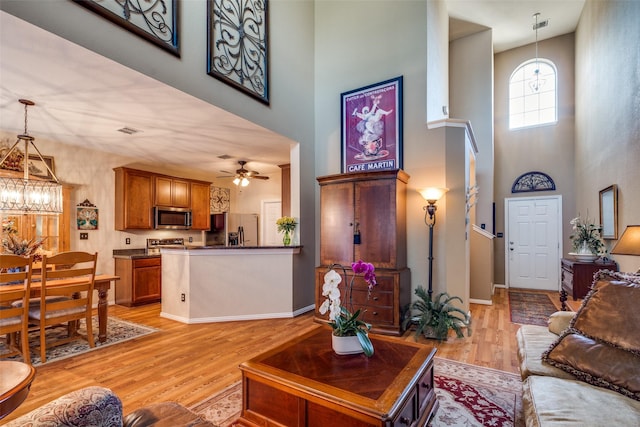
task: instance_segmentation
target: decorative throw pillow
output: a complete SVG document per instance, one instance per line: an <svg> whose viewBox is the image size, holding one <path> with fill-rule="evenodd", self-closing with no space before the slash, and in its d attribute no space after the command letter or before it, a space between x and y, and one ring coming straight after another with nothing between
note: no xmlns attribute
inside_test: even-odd
<svg viewBox="0 0 640 427"><path fill-rule="evenodd" d="M591 384L611 389L634 399L640 400L640 276L602 271L595 275L592 289L585 299L569 326L542 356L543 361L568 372L580 379Z"/></svg>
<svg viewBox="0 0 640 427"><path fill-rule="evenodd" d="M559 311L550 315L548 321L548 327L549 331L557 335L559 335L569 326L570 322L574 317L576 313L571 311Z"/></svg>

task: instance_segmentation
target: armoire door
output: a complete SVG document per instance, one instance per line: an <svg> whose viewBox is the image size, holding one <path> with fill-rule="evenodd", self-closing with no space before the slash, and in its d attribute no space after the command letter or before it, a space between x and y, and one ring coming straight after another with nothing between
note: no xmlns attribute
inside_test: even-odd
<svg viewBox="0 0 640 427"><path fill-rule="evenodd" d="M321 222L320 227L321 231L320 260L321 265L330 265L336 263L349 267L353 260L354 255L353 246L354 224L354 186L352 182L344 182L321 186Z"/></svg>

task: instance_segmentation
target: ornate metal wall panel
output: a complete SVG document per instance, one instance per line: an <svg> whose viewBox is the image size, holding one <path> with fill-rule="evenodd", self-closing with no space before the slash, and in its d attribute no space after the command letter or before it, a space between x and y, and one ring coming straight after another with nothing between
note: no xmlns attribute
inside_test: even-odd
<svg viewBox="0 0 640 427"><path fill-rule="evenodd" d="M532 171L519 176L513 183L511 193L542 191L552 191L556 189L553 179L548 175L542 172Z"/></svg>
<svg viewBox="0 0 640 427"><path fill-rule="evenodd" d="M269 104L268 88L267 21L267 0L208 0L207 18L208 22L208 37L207 70L208 74L254 97L265 104Z"/></svg>
<svg viewBox="0 0 640 427"><path fill-rule="evenodd" d="M73 0L77 3L91 10L115 23L171 52L176 56L180 56L178 40L178 0Z"/></svg>

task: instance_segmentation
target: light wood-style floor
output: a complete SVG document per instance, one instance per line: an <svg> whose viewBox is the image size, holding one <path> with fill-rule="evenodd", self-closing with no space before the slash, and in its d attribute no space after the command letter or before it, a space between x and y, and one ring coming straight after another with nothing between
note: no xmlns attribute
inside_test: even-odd
<svg viewBox="0 0 640 427"><path fill-rule="evenodd" d="M159 317L160 303L136 308L128 308L116 305L109 307L109 315L161 329L157 333L64 360L51 362L39 367L28 398L16 411L2 421L8 421L32 410L64 394L85 386L98 385L112 389L122 400L125 414L149 403L168 401L176 401L186 406L194 405L239 380L242 376L237 365L268 349L318 326L312 319L312 312L290 319L265 320L189 325ZM441 344L419 336L418 342L438 346L437 356L505 371L517 373L515 334L520 325L510 322L507 290L496 289L492 306L471 304L472 320L472 336L461 339L453 337ZM409 331L399 339L414 340L413 331ZM557 293L549 293L559 309L560 305ZM576 310L580 302L570 301L570 306Z"/></svg>

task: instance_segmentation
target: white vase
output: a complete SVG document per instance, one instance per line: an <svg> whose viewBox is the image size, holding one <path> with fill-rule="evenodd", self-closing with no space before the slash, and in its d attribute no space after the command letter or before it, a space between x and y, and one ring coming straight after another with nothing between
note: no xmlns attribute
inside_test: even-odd
<svg viewBox="0 0 640 427"><path fill-rule="evenodd" d="M363 350L357 336L336 336L332 334L332 348L336 354L343 355L363 353Z"/></svg>
<svg viewBox="0 0 640 427"><path fill-rule="evenodd" d="M580 254L592 254L592 252L586 241L583 241L581 245L578 249L577 253Z"/></svg>

